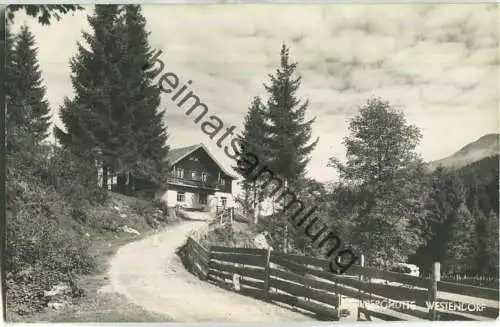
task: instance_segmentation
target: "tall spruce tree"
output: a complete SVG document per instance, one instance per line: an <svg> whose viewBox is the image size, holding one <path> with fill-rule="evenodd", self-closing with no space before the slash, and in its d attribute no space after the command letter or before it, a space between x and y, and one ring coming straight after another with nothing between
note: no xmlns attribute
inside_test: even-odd
<svg viewBox="0 0 500 327"><path fill-rule="evenodd" d="M119 126L113 120L117 115L113 108L116 103L118 88L124 82L120 75L120 64L122 60L119 51L123 49L123 39L119 25L119 9L117 5L97 5L93 16L87 18L94 33L83 32L83 38L87 42L89 49L78 43L78 53L70 62L72 74L71 79L76 94L74 99L66 101L61 110L61 119L67 129L67 133L56 127L55 133L60 142L75 153L84 154L86 158L98 161L103 170L103 186L107 187L108 172L116 169L117 155L120 141L115 134Z"/></svg>
<svg viewBox="0 0 500 327"><path fill-rule="evenodd" d="M127 106L132 110L131 128L135 133L133 139L135 143L136 155L133 159L132 172L133 183L137 190L146 189L150 187L157 188L163 185L168 167L165 161L169 150L167 143L168 138L167 127L164 121L164 110L159 109L160 103L160 91L153 81L159 72L155 70L143 70L144 63L152 60L155 50L151 49L148 40L149 34L146 30L146 19L142 14L140 5L125 5L124 25L127 42L126 55L123 69L125 75L128 98Z"/></svg>
<svg viewBox="0 0 500 327"><path fill-rule="evenodd" d="M471 261L475 263L473 266L476 270L471 272L481 275L495 276L498 277L498 271L499 259L498 255L499 247L499 217L493 210L488 213L484 212L479 203L479 200L476 200L472 214L475 220L474 229L474 253Z"/></svg>
<svg viewBox="0 0 500 327"><path fill-rule="evenodd" d="M456 172L440 167L430 175L430 183L426 201L425 234L428 243L418 252L423 255L420 259L424 270L428 270L431 266L433 262L441 262L443 266L442 270L449 272L462 272L464 266L470 258L471 251L474 247L473 242L474 221L466 205L466 190L461 180Z"/></svg>
<svg viewBox="0 0 500 327"><path fill-rule="evenodd" d="M318 143L319 138L310 143L313 122L316 119L306 120L305 116L308 105L308 100L303 102L297 98L296 94L301 84L301 76L295 77L297 62L290 62L288 48L283 44L280 54L280 66L276 71L275 75L268 75L271 81L269 85L263 84L269 95L265 109L265 115L269 137L265 139L267 150L267 164L272 171L289 183L303 176L307 165L310 160L309 156Z"/></svg>
<svg viewBox="0 0 500 327"><path fill-rule="evenodd" d="M5 28L5 72L6 92L7 100L12 97L12 90L13 84L9 81L12 81L14 73L13 70L13 59L12 59L14 48L14 36L11 31L11 25L8 23L6 23Z"/></svg>
<svg viewBox="0 0 500 327"><path fill-rule="evenodd" d="M488 214L483 216L483 219L478 220L477 225L477 230L476 234L478 238L478 254L474 257L478 260L479 266L479 274L493 276L498 278L499 270L499 216L492 209Z"/></svg>
<svg viewBox="0 0 500 327"><path fill-rule="evenodd" d="M5 108L5 120L6 124L5 133L6 141L5 143L8 149L8 144L10 136L13 132L13 121L8 114L15 109L8 109L12 105L13 83L12 83L14 74L13 69L13 64L12 57L14 46L14 37L11 31L10 23L9 25L8 21L5 25L5 91L6 95L5 100L6 107Z"/></svg>
<svg viewBox="0 0 500 327"><path fill-rule="evenodd" d="M158 72L142 70L144 63L152 58L154 52L149 48L145 26L145 20L140 11L140 6L128 5L120 8L115 5L98 5L89 21L94 33L83 33L90 50L78 44L78 55L70 61L73 73L72 80L76 95L74 99L66 101L61 111L61 117L69 132L57 129L56 134L63 144L100 162L103 168L103 184L105 187L109 171L118 176L118 192L130 193L134 183L158 188L162 184L166 169L165 159L168 152L166 128L163 123L163 111L158 111L160 100L159 90L152 81Z"/></svg>
<svg viewBox="0 0 500 327"><path fill-rule="evenodd" d="M28 27L24 24L15 39L15 43L11 53L8 59L7 70L8 81L7 82L7 93L9 97L7 108L8 125L15 125L24 129L27 133L31 134L36 142L40 142L46 138L49 134L50 118L50 112L49 105L45 97L45 90L37 57L37 51L35 39Z"/></svg>
<svg viewBox="0 0 500 327"><path fill-rule="evenodd" d="M263 142L266 136L267 131L266 130L264 112L262 106L262 100L258 97L254 97L244 121L244 128L241 134L241 142L242 146L240 156L243 158L248 158L254 156L260 160L266 152L265 146L267 142ZM251 173L245 162L238 159L237 164L234 168L243 178L241 185L244 193L244 197L249 203L253 211L254 219L254 223L258 223L259 211L259 206L263 198L261 187L259 187L260 181L250 178L249 174Z"/></svg>
<svg viewBox="0 0 500 327"><path fill-rule="evenodd" d="M305 175L306 166L310 160L309 156L316 146L319 140L318 138L311 142L312 126L315 119L306 120L305 116L308 106L308 101L301 101L296 94L301 84L301 77L296 75L297 63L290 61L288 48L283 43L280 54L280 65L277 69L275 75L269 74L270 81L268 85L264 84L268 97L264 113L268 137L263 138L265 145L264 161L271 171L281 179L286 189L293 187L296 182ZM279 230L283 229L283 240L282 251L288 251L288 231L290 223L288 218L277 215L275 227ZM284 203L289 199L283 199Z"/></svg>
<svg viewBox="0 0 500 327"><path fill-rule="evenodd" d="M475 242L475 220L463 200L454 211L453 214L453 222L451 228L451 236L447 246L447 255L444 267L453 273L464 273L469 274L474 267L474 259L477 253L477 250Z"/></svg>

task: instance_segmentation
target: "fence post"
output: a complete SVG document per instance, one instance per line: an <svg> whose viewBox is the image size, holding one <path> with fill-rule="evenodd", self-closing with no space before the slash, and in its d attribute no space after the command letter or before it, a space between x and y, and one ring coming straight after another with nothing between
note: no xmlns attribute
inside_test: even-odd
<svg viewBox="0 0 500 327"><path fill-rule="evenodd" d="M270 301L269 293L270 285L269 287L270 273L270 262L271 250L272 249L268 248L265 253L265 258L264 285L264 294L266 301Z"/></svg>
<svg viewBox="0 0 500 327"><path fill-rule="evenodd" d="M360 288L359 290L358 308L357 313L357 319L359 322L361 318L361 314L359 308L361 306L362 302L364 303L364 301L361 300L361 296L362 292ZM362 267L362 269L365 265L365 259L363 254L361 254L360 259L360 267ZM364 280L362 272L362 270L359 275L359 280L362 281Z"/></svg>
<svg viewBox="0 0 500 327"><path fill-rule="evenodd" d="M440 281L440 262L434 262L433 264L433 268L431 278L431 284L429 288L429 295L431 303L431 308L429 309L430 319L433 321L438 320L438 315L437 311L435 307L435 302L437 299L437 292L438 288L437 286L437 282Z"/></svg>
<svg viewBox="0 0 500 327"><path fill-rule="evenodd" d="M208 249L208 258L207 267L206 280L209 281L211 280L210 272L211 266L212 247L213 246L208 246L207 251Z"/></svg>

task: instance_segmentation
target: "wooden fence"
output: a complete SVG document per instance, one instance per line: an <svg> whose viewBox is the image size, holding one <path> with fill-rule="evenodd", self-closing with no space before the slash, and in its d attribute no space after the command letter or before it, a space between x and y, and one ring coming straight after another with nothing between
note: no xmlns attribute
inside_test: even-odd
<svg viewBox="0 0 500 327"><path fill-rule="evenodd" d="M251 248L231 248L215 246L206 249L190 237L184 248L185 261L192 271L202 279L215 283L249 296L270 302L284 304L316 316L319 320L339 320L343 299L357 299L358 320L370 320L374 318L384 320L487 320L498 317L499 290L439 281L439 267L437 263L434 278L417 277L405 274L385 271L359 265L350 267L345 276L330 273L328 260ZM428 309L428 303L434 301L462 303L467 311L444 311L438 308ZM410 300L414 305L396 305Z"/></svg>
<svg viewBox="0 0 500 327"><path fill-rule="evenodd" d="M441 281L444 281L457 283L470 285L475 286L491 288L499 288L499 279L495 277L485 276L472 276L456 274L457 275L451 275L441 276Z"/></svg>

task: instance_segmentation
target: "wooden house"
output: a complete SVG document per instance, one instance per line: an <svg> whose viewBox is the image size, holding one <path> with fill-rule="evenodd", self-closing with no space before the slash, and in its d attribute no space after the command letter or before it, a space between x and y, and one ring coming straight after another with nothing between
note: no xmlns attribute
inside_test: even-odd
<svg viewBox="0 0 500 327"><path fill-rule="evenodd" d="M169 207L181 206L186 209L209 211L215 211L217 206L229 207L234 207L234 201L232 193L233 189L232 183L237 177L225 169L215 158L203 144L174 149L170 149L168 156L168 160L170 168L167 178L167 190L160 197L166 202Z"/></svg>

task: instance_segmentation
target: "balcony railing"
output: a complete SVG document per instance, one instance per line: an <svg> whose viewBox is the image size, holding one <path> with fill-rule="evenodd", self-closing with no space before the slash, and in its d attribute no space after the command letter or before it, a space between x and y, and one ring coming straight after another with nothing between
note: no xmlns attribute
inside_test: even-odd
<svg viewBox="0 0 500 327"><path fill-rule="evenodd" d="M167 178L167 182L173 184L185 186L189 186L201 188L205 188L217 190L221 189L225 186L221 184L214 181L210 181L196 180L180 178L169 176Z"/></svg>

